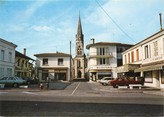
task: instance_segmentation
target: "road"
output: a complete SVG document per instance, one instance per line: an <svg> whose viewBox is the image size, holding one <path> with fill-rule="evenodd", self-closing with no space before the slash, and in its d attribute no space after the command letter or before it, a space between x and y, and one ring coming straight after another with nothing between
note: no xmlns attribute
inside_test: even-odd
<svg viewBox="0 0 164 117"><path fill-rule="evenodd" d="M2 101L1 104L1 115L4 116L43 116L68 117L78 117L76 116L83 117L100 117L119 116L134 117L134 116L138 117L139 116L149 117L154 116L156 117L163 116L163 106L161 105L147 105L141 104L143 105L129 104L123 104L95 103L83 103L77 102L79 103L65 102L47 102L29 101Z"/></svg>
<svg viewBox="0 0 164 117"><path fill-rule="evenodd" d="M135 116L144 116L148 117L155 116L164 116L164 101L163 97L155 95L145 94L139 90L132 92L120 92L108 86L106 87L100 85L96 83L80 82L75 82L65 86L57 86L58 88L63 87L59 90L54 90L32 91L27 89L21 90L6 90L0 91L1 107L1 111L0 115L5 116L23 116L27 115L32 116L50 116L67 117L71 116L72 117L83 116L87 117L92 116L96 117L119 116L124 116L128 117Z"/></svg>

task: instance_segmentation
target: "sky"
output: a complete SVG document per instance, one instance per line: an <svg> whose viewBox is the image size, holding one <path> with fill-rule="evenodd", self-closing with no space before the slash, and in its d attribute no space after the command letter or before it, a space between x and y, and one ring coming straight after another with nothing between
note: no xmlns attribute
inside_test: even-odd
<svg viewBox="0 0 164 117"><path fill-rule="evenodd" d="M0 0L0 38L4 39L13 43L17 45L16 51L23 53L23 48L27 49L26 55L34 59L35 59L34 54L44 53L48 53L61 52L69 54L70 50L70 40L72 49L71 50L72 56L75 56L75 43L78 23L79 13L81 18L82 28L84 36L84 49L90 43L90 39L94 38L96 42L116 42L130 44L135 44L152 35L156 33L160 30L159 13L163 14L162 20L164 26L164 0L17 0L19 1L11 0ZM89 51L85 50L86 54Z"/></svg>

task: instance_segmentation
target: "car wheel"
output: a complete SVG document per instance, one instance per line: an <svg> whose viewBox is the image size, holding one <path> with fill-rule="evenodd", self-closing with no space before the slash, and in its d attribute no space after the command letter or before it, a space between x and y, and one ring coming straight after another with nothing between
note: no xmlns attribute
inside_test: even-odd
<svg viewBox="0 0 164 117"><path fill-rule="evenodd" d="M18 83L14 83L13 86L14 87L18 87L20 85Z"/></svg>
<svg viewBox="0 0 164 117"><path fill-rule="evenodd" d="M113 88L117 88L117 86L115 85L113 85Z"/></svg>
<svg viewBox="0 0 164 117"><path fill-rule="evenodd" d="M30 83L28 80L27 84L29 85Z"/></svg>
<svg viewBox="0 0 164 117"><path fill-rule="evenodd" d="M101 84L104 86L107 84L103 83Z"/></svg>

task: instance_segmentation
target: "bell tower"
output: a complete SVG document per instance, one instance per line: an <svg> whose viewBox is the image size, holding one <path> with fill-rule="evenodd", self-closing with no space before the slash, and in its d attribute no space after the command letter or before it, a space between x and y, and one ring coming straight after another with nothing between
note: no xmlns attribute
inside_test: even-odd
<svg viewBox="0 0 164 117"><path fill-rule="evenodd" d="M75 69L74 67L75 73L75 79L85 79L85 70L86 64L85 66L86 58L84 52L84 36L82 30L81 19L79 14L78 25L76 37L76 43L75 54L74 63Z"/></svg>

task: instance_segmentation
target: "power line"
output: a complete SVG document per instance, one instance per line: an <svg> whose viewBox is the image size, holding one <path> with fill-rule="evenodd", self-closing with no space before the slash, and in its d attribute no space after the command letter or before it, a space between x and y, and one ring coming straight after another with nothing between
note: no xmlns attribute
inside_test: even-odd
<svg viewBox="0 0 164 117"><path fill-rule="evenodd" d="M113 19L107 12L100 4L97 0L95 0L96 2L99 6L110 19L123 33L130 39L136 43L136 41L134 40L122 29Z"/></svg>

